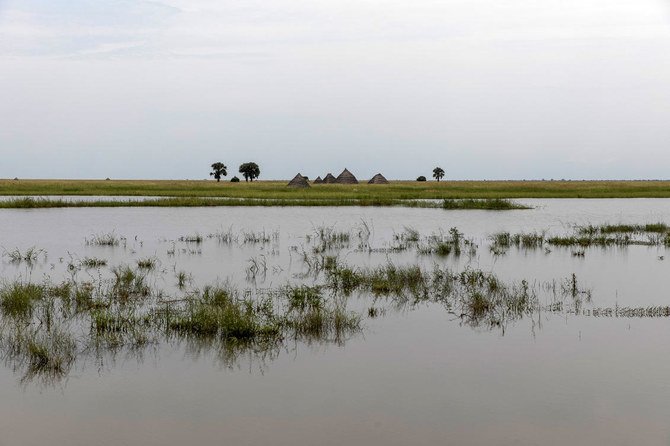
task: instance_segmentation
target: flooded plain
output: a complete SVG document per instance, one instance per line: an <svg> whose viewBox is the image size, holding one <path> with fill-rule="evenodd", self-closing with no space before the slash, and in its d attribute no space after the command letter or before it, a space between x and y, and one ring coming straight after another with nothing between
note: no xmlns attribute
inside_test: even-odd
<svg viewBox="0 0 670 446"><path fill-rule="evenodd" d="M297 444L435 445L670 444L670 295L670 230L670 199L518 200L534 209L506 211L327 207L100 208L0 210L1 279L0 308L0 445L66 444L70 445ZM12 300L16 289L36 294L26 301Z"/></svg>

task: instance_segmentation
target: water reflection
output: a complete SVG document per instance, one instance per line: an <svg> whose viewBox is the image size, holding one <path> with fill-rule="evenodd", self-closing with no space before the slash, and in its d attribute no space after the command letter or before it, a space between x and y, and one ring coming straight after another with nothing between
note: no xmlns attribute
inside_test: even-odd
<svg viewBox="0 0 670 446"><path fill-rule="evenodd" d="M667 435L667 341L667 249L664 245L578 246L507 247L503 256L492 253L490 236L500 233L576 237L574 225L643 224L670 221L670 200L545 200L530 211L503 213L384 209L93 209L0 212L0 245L23 253L33 246L49 254L30 265L4 257L0 269L3 284L30 283L40 286L37 299L19 300L2 311L0 441L9 444L86 444L220 442L259 444L298 444L308 438L324 443L405 444L441 444L446 437L456 444L557 444L568 432L575 445L613 442L659 444ZM229 323L229 314L246 315L245 302L257 303L272 301L272 317L244 319L255 328L280 326L251 342L229 336L196 334L176 327L200 315ZM359 330L304 331L317 318L309 308L321 305L326 327L335 327L335 307L360 319ZM196 304L207 285L234 290L236 304L232 308L213 298L205 310ZM54 350L67 359L67 338L76 341L75 360L57 362L39 352ZM114 246L86 244L84 240L111 233L126 240ZM358 235L363 220L371 232L365 242ZM57 347L42 334L62 332ZM256 258L259 269L246 274ZM238 335L249 324L237 324Z"/></svg>

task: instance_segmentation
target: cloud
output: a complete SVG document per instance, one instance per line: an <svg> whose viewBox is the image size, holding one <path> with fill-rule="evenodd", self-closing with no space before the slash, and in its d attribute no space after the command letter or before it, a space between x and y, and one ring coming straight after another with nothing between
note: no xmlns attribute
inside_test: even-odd
<svg viewBox="0 0 670 446"><path fill-rule="evenodd" d="M135 0L0 0L0 149L12 150L11 163L3 162L0 176L29 176L34 163L43 163L54 176L78 174L91 159L105 159L97 176L166 176L197 176L212 158L241 162L249 155L265 163L268 177L282 177L299 170L300 162L313 171L354 160L371 174L379 170L395 178L435 163L455 164L454 177L569 177L574 170L578 176L625 176L629 168L656 176L670 167L670 108L670 87L670 37L665 11L656 0L362 0L164 0L160 3ZM58 163L58 153L68 154L68 162Z"/></svg>
<svg viewBox="0 0 670 446"><path fill-rule="evenodd" d="M415 0L411 2L396 0L313 0L308 2L296 0L246 0L242 2L226 0L165 0L161 2L140 0L7 0L0 7L0 54L94 57L110 53L99 49L134 42L134 50L116 52L130 57L171 57L175 55L195 57L226 57L232 53L287 51L313 45L344 45L358 43L376 43L399 44L416 41L467 43L628 38L645 39L670 36L670 30L657 5L651 2L589 0L496 2L489 0Z"/></svg>
<svg viewBox="0 0 670 446"><path fill-rule="evenodd" d="M135 42L146 41L180 12L178 8L157 2L132 0L110 0L106 1L84 0L25 0L17 1L9 0L0 7L0 55L31 56L70 57L74 55L86 55L101 54L100 49L106 46L119 46L130 40Z"/></svg>

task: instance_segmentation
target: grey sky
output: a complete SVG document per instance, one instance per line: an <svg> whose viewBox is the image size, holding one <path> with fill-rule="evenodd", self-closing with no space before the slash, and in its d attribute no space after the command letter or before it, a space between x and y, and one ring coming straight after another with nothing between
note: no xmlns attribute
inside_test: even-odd
<svg viewBox="0 0 670 446"><path fill-rule="evenodd" d="M392 178L414 178L441 164L449 178L670 178L670 7L666 1L654 0L274 0L270 1L180 0L0 0L0 177L141 178L204 178L212 161L224 161L233 172L242 161L259 162L264 178L290 178L298 171L313 177L347 167L362 178L380 171Z"/></svg>

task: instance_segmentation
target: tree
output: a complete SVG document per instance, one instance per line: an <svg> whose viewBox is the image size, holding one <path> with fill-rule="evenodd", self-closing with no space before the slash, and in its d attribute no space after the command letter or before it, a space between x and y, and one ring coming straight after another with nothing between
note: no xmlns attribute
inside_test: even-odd
<svg viewBox="0 0 670 446"><path fill-rule="evenodd" d="M234 176L230 181L235 183L240 182L240 179L236 176Z"/></svg>
<svg viewBox="0 0 670 446"><path fill-rule="evenodd" d="M260 171L259 167L256 163L252 162L248 162L240 165L239 169L239 173L243 175L246 181L252 181L260 176Z"/></svg>
<svg viewBox="0 0 670 446"><path fill-rule="evenodd" d="M220 162L216 162L211 165L211 169L214 171L210 172L210 176L213 176L219 183L222 176L227 176L227 166Z"/></svg>
<svg viewBox="0 0 670 446"><path fill-rule="evenodd" d="M421 176L417 177L416 181L420 182L424 182L426 181L426 177L424 176Z"/></svg>
<svg viewBox="0 0 670 446"><path fill-rule="evenodd" d="M441 178L443 178L445 174L445 172L442 168L438 167L437 166L434 170L433 168L433 177L439 182Z"/></svg>

